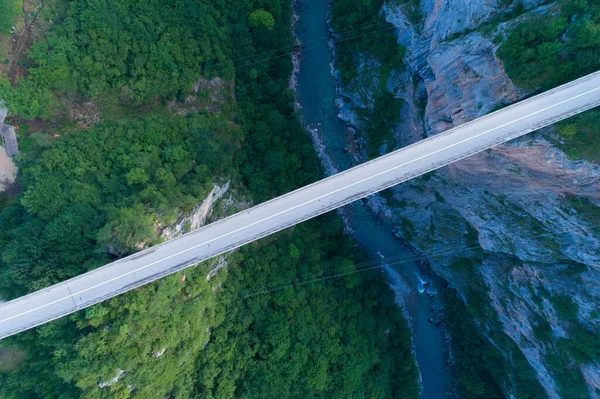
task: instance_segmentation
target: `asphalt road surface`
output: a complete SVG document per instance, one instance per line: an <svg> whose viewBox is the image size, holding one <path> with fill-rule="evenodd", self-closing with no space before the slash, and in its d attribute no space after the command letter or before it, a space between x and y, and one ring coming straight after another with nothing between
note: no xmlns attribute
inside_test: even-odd
<svg viewBox="0 0 600 399"><path fill-rule="evenodd" d="M182 236L71 279L0 305L0 339L74 312L228 251L407 180L594 107L600 104L600 71L435 136L322 180Z"/></svg>

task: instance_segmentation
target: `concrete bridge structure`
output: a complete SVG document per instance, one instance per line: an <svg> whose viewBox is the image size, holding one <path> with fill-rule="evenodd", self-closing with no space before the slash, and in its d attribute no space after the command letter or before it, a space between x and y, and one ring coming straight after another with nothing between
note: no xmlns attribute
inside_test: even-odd
<svg viewBox="0 0 600 399"><path fill-rule="evenodd" d="M474 154L600 105L600 71L589 75L404 148L324 179L179 237L68 280L0 305L0 339L77 311L168 275L319 215Z"/></svg>

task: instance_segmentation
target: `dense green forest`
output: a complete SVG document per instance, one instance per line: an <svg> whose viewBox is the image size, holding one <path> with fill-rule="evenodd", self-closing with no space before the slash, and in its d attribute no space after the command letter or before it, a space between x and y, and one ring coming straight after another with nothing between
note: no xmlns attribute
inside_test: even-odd
<svg viewBox="0 0 600 399"><path fill-rule="evenodd" d="M9 347L28 348L21 364L9 373L0 373L0 394L5 398L36 397L161 397L168 392L171 397L263 397L268 398L316 396L323 397L397 397L416 398L416 372L409 346L410 336L386 286L377 275L351 274L345 277L268 292L272 284L309 274L319 274L334 269L352 270L354 257L351 239L342 237L340 220L332 215L271 238L266 242L255 244L229 257L229 272L224 272L207 282L209 264L187 270L184 279L181 273L8 340ZM125 372L118 384L101 388L97 385L118 376L119 370Z"/></svg>
<svg viewBox="0 0 600 399"><path fill-rule="evenodd" d="M532 16L511 29L496 53L504 62L506 71L517 85L530 89L548 89L593 72L600 70L600 2L596 0L565 0L559 2L559 12ZM600 140L596 140L600 117L599 112L588 112L558 123L558 130L561 134L563 143L561 147L572 157L600 161Z"/></svg>
<svg viewBox="0 0 600 399"><path fill-rule="evenodd" d="M7 299L80 273L159 241L157 228L171 223L177 212L186 212L202 199L216 177L232 178L257 202L318 179L318 160L295 115L292 92L288 88L291 60L272 50L293 45L290 29L290 3L279 0L143 2L124 0L72 0L45 39L33 46L29 76L20 80L15 88L3 82L3 93L22 119L19 131L23 152L19 160L21 193L0 213L0 294ZM357 273L307 284L304 276L326 276L336 270L353 271L364 258L342 232L340 218L331 214L251 245L226 257L227 266L207 280L211 261L1 342L0 358L0 397L88 398L287 397L417 398L417 369L410 350L410 333L393 300L393 294L377 273ZM181 105L192 93L192 85L201 75L235 80L235 100L224 110L195 109L176 116L167 105L174 99ZM85 131L69 120L65 107L82 100L96 102L103 119ZM51 96L56 107L33 101L36 91ZM231 68L257 59L270 61L253 63L251 68ZM48 123L24 120L42 116Z"/></svg>
<svg viewBox="0 0 600 399"><path fill-rule="evenodd" d="M57 27L54 33L42 42L35 45L30 55L38 66L31 73L42 85L59 90L78 90L85 94L96 95L108 90L120 91L120 95L136 103L145 102L157 96L168 97L184 92L198 76L209 67L221 64L229 66L226 54L229 50L227 30L222 27L228 23L225 12L229 4L222 0L209 5L190 0L173 2L149 1L95 0L95 1L71 1L68 16Z"/></svg>
<svg viewBox="0 0 600 399"><path fill-rule="evenodd" d="M152 244L156 239L155 224L157 216L164 225L174 221L177 210L190 211L212 187L212 177L231 174L232 162L231 155L238 145L240 131L226 122L204 114L191 114L186 117L149 116L141 120L106 121L89 131L77 131L51 145L32 161L23 163L20 181L24 188L19 200L0 215L0 224L16 228L0 231L0 245L3 249L0 273L0 291L11 297L44 287L109 262L108 247L112 254L125 255L138 250L138 243Z"/></svg>

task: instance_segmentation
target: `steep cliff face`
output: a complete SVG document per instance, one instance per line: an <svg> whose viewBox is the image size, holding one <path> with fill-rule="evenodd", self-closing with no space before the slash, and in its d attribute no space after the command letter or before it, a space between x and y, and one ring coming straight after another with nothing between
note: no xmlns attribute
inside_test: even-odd
<svg viewBox="0 0 600 399"><path fill-rule="evenodd" d="M537 378L549 397L600 397L600 365L590 358L581 359L564 350L555 351L563 342L570 342L575 326L600 331L600 166L588 162L569 159L552 144L556 139L553 128L539 132L453 164L429 175L394 188L388 202L397 226L396 234L422 252L436 250L444 255L431 257L431 266L465 297L475 284L484 289L498 322L481 318L477 320L483 332L499 328L514 341L537 374ZM397 28L398 43L406 48L405 69L391 72L386 89L402 100L401 121L394 130L398 147L462 124L530 94L515 86L505 72L496 52L505 32L532 13L554 13L555 4L534 0L511 4L492 0L422 0L420 4L390 2L381 9L387 20ZM365 101L358 101L372 85L363 87L359 97L352 86L361 83L356 80L340 90L344 105L340 117L357 124L350 116L358 114ZM458 266L465 257L473 261L471 270ZM575 314L566 318L565 305ZM549 334L539 332L549 325ZM569 298L568 306L558 298ZM571 371L567 378L560 369ZM559 352L558 360L549 358Z"/></svg>

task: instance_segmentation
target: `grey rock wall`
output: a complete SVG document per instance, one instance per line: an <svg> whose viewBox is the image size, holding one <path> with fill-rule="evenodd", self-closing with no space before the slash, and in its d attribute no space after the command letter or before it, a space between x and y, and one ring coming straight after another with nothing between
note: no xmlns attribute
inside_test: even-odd
<svg viewBox="0 0 600 399"><path fill-rule="evenodd" d="M552 343L538 341L531 329L540 317L550 322L555 337L568 336L568 323L558 317L546 295L569 295L579 306L578 321L587 328L600 329L600 166L583 161L570 160L552 144L553 128L531 135L453 164L430 175L395 187L391 206L397 235L421 251L441 250L445 255L430 258L433 269L464 294L474 280L449 266L459 258L470 257L477 260L476 274L489 291L489 302L497 315L503 330L519 347L537 374L539 381L550 398L559 398L560 394L557 384L544 361L544 354L552 349ZM386 19L396 27L398 44L407 47L405 62L408 70L392 73L387 83L387 90L403 101L401 121L394 132L400 147L483 115L499 107L516 101L528 94L513 84L496 55L498 35L529 14L554 12L553 4L538 0L527 0L523 4L527 13L501 23L498 14L513 8L495 0L421 0L422 21L415 24L408 19L406 6L391 2L382 8ZM345 107L341 117L353 115L353 109L365 107L365 95L373 85L369 82L360 88L361 81L356 80L339 90ZM597 398L600 384L600 366L596 364L578 365L589 388L590 397ZM579 273L568 274L573 264L586 265Z"/></svg>

